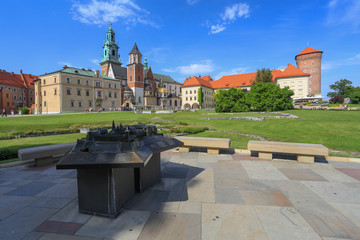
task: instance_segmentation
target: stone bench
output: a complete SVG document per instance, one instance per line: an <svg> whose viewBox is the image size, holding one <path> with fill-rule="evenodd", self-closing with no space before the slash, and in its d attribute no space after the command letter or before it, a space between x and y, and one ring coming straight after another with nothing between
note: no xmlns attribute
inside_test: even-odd
<svg viewBox="0 0 360 240"><path fill-rule="evenodd" d="M28 160L34 160L35 162L35 166L43 166L51 164L55 158L58 158L63 156L76 145L76 142L71 142L73 143L68 143L52 145L43 146L30 148L21 149L18 151L18 155L19 159L23 161Z"/></svg>
<svg viewBox="0 0 360 240"><path fill-rule="evenodd" d="M298 162L309 163L314 163L315 156L328 156L329 152L328 148L320 144L293 143L287 142L282 142L260 141L248 141L248 150L255 151L259 152L259 158L268 159L273 159L273 153L281 153L296 154Z"/></svg>
<svg viewBox="0 0 360 240"><path fill-rule="evenodd" d="M216 138L196 137L174 137L177 139L183 142L185 146L179 147L179 151L182 152L190 152L193 146L194 147L203 147L207 148L207 152L211 154L219 154L220 149L223 148L230 148L230 139L222 138Z"/></svg>

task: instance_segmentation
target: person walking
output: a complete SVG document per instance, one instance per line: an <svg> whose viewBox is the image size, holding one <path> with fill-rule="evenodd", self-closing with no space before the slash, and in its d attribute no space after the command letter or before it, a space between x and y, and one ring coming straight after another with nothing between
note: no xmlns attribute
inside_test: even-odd
<svg viewBox="0 0 360 240"><path fill-rule="evenodd" d="M11 112L11 115L14 115L14 110L12 108Z"/></svg>
<svg viewBox="0 0 360 240"><path fill-rule="evenodd" d="M7 117L6 109L4 108L3 107L2 116L3 118L4 116Z"/></svg>

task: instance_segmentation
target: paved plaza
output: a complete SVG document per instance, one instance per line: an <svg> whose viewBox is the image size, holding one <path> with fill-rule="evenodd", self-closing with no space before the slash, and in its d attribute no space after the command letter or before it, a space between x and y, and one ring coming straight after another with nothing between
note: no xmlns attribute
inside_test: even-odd
<svg viewBox="0 0 360 240"><path fill-rule="evenodd" d="M102 239L202 239L206 240L217 239L324 239L328 240L343 239L360 239L360 163L337 162L306 164L290 160L278 160L268 161L240 154L231 154L211 155L201 152L180 153L175 151L161 153L162 182L135 196L116 219L107 218L78 213L76 170L56 170L54 165L36 168L23 165L0 170L0 239L42 239L69 240Z"/></svg>

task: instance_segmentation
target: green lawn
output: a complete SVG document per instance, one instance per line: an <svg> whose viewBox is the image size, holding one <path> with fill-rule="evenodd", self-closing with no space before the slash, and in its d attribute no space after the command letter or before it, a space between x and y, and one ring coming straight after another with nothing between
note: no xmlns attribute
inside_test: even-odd
<svg viewBox="0 0 360 240"><path fill-rule="evenodd" d="M268 116L274 114L268 113L251 113L223 114L206 114L214 112L201 110L196 112L186 111L179 112L172 114L136 114L132 112L93 113L81 114L72 114L41 116L32 116L0 118L0 136L7 136L11 134L27 133L33 131L48 131L69 130L70 127L89 126L110 126L112 121L115 120L116 124L149 123L158 124L165 120L173 122L162 122L169 126L193 125L201 127L207 127L211 130L236 132L253 134L265 137L269 140L293 142L314 143L322 144L331 149L346 151L350 157L350 152L360 152L360 111L335 111L297 110L285 111L301 118L302 119L271 119L264 121L236 120L200 120L203 118L225 118L243 116ZM17 149L34 146L61 143L74 141L85 135L75 134L5 140L0 140L0 149ZM195 136L203 136L224 137L232 139L232 147L237 148L246 148L247 142L250 138L235 134L215 133L205 132L207 133L199 133Z"/></svg>

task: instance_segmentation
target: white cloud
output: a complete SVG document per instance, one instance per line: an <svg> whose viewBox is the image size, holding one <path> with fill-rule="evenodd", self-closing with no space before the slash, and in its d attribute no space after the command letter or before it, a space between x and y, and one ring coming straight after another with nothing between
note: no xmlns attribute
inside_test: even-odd
<svg viewBox="0 0 360 240"><path fill-rule="evenodd" d="M237 67L239 68L234 68L228 71L223 71L217 74L214 79L216 80L221 78L223 76L239 74L246 73L248 69L247 67Z"/></svg>
<svg viewBox="0 0 360 240"><path fill-rule="evenodd" d="M215 24L211 24L213 25L208 24L206 24L210 26L210 30L209 34L216 34L221 32L225 30L227 25L236 21L237 19L242 18L248 18L250 15L250 6L246 3L237 3L230 6L225 7L225 11L221 14L220 15L220 19L217 21L221 23Z"/></svg>
<svg viewBox="0 0 360 240"><path fill-rule="evenodd" d="M165 69L163 69L163 71L172 73L177 72L183 75L196 75L210 73L213 71L214 71L215 67L212 61L210 60L205 60L198 63L196 63L188 65L183 66L179 66L175 68Z"/></svg>
<svg viewBox="0 0 360 240"><path fill-rule="evenodd" d="M198 2L200 1L198 0L186 0L186 3L189 5L193 5L197 3Z"/></svg>
<svg viewBox="0 0 360 240"><path fill-rule="evenodd" d="M249 5L245 3L238 3L231 6L226 7L225 10L224 14L222 16L223 21L234 21L238 18L244 17L245 18L249 17L250 9Z"/></svg>
<svg viewBox="0 0 360 240"><path fill-rule="evenodd" d="M99 59L90 59L90 62L94 63L93 64L97 65L101 62L100 61Z"/></svg>
<svg viewBox="0 0 360 240"><path fill-rule="evenodd" d="M69 67L73 66L72 65L71 63L63 61L59 61L58 63L57 61L57 64L62 66L67 65Z"/></svg>
<svg viewBox="0 0 360 240"><path fill-rule="evenodd" d="M353 57L351 57L346 59L342 59L335 61L326 61L322 63L322 70L329 70L344 66L347 66L360 65L360 54L357 54Z"/></svg>
<svg viewBox="0 0 360 240"><path fill-rule="evenodd" d="M211 34L215 34L223 31L227 28L222 25L218 24L216 25L212 25L210 31Z"/></svg>
<svg viewBox="0 0 360 240"><path fill-rule="evenodd" d="M352 30L359 31L360 29L360 1L358 0L331 0L328 4L328 9L327 24L330 25L349 25L354 29Z"/></svg>
<svg viewBox="0 0 360 240"><path fill-rule="evenodd" d="M119 19L123 19L126 24L134 24L139 23L151 25L155 27L157 26L146 18L149 16L149 12L141 8L136 4L134 0L91 0L91 2L82 4L79 2L75 2L72 7L73 19L77 20L83 23L90 24L103 25L118 21Z"/></svg>

